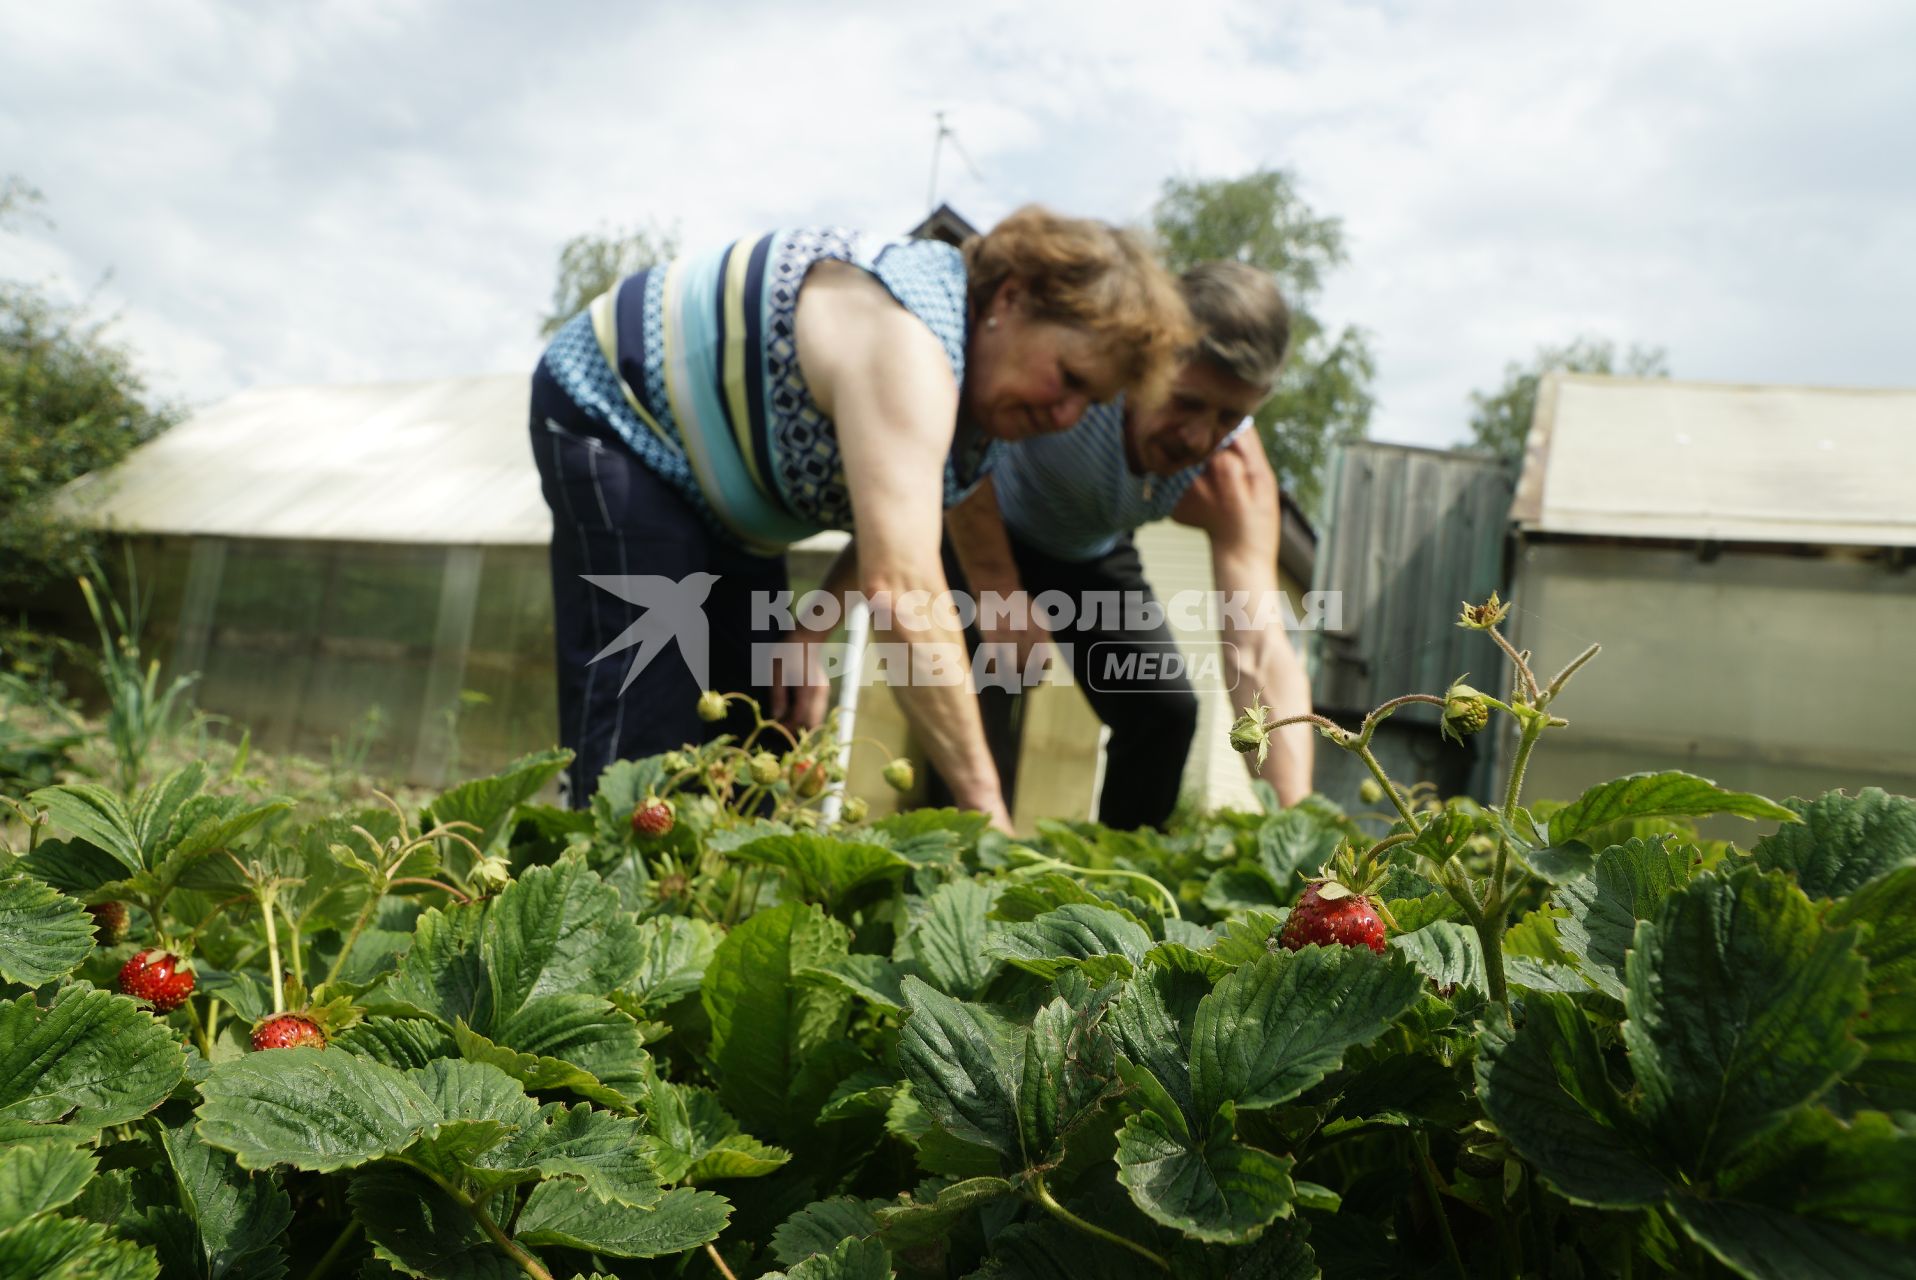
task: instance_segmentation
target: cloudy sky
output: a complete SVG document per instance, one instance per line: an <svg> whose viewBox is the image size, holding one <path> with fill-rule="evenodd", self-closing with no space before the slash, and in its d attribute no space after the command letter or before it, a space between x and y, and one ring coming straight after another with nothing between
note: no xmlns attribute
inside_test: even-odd
<svg viewBox="0 0 1916 1280"><path fill-rule="evenodd" d="M1680 378L1844 385L1916 385L1916 141L1916 6L1905 0L1535 3L1164 0L655 4L335 0L310 5L67 0L0 6L0 168L40 188L45 218L0 232L0 277L33 280L112 315L158 389L193 404L251 385L417 378L530 368L559 245L573 233L653 222L707 243L781 224L829 222L900 231L924 213L935 110L945 110L977 173L947 155L938 193L982 225L1028 199L1118 220L1143 220L1162 181L1285 167L1316 210L1343 218L1351 261L1328 282L1321 310L1370 331L1380 366L1374 436L1437 445L1459 438L1471 388L1494 385L1507 361L1581 333L1665 346Z"/></svg>

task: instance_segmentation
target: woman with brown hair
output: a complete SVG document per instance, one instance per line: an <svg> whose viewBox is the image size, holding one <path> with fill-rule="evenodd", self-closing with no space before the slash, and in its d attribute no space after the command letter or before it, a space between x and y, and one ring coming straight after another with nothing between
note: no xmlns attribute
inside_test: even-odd
<svg viewBox="0 0 1916 1280"><path fill-rule="evenodd" d="M1093 404L1123 392L1150 398L1167 382L1193 330L1175 284L1132 233L1028 206L959 250L935 241L886 241L839 229L780 231L639 272L609 290L557 334L532 378L531 443L554 520L552 551L562 742L577 753L570 777L572 803L584 804L605 765L741 728L699 721L694 665L707 665L709 688L770 696L753 671L752 646L782 638L752 615L752 597L785 588L784 547L821 529L857 527L857 556L835 572L870 598L939 597L948 589L940 556L943 508L962 499L993 466L997 443L1069 428ZM900 703L959 803L1009 823L975 704L966 684L927 683L898 688ZM686 654L705 638L647 636L625 677L596 659L640 641L648 623L633 601L679 617L698 598L710 653ZM933 616L925 627L881 629L878 638L960 652L960 636ZM615 579L617 595L586 580Z"/></svg>

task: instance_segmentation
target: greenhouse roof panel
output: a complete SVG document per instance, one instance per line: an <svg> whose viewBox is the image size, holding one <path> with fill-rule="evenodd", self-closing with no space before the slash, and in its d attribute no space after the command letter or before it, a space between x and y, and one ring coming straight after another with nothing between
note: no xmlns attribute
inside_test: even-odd
<svg viewBox="0 0 1916 1280"><path fill-rule="evenodd" d="M370 385L289 387L245 391L194 413L108 472L82 478L61 493L60 505L78 518L127 532L408 543L544 545L551 526L527 440L528 378L522 374Z"/></svg>
<svg viewBox="0 0 1916 1280"><path fill-rule="evenodd" d="M1551 375L1544 380L1512 516L1527 531L1561 535L1881 547L1916 545L1916 508L1908 496L1909 477L1916 472L1916 392L1712 384L1581 375Z"/></svg>

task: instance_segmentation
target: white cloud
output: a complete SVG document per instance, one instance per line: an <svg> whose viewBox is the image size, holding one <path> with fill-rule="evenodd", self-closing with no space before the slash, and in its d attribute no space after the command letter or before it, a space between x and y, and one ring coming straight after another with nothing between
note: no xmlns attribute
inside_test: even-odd
<svg viewBox="0 0 1916 1280"><path fill-rule="evenodd" d="M1461 4L1148 3L637 6L352 3L289 9L214 2L130 6L75 2L0 10L0 155L47 193L54 229L27 226L0 238L0 275L53 276L82 291L112 267L102 298L163 389L203 400L245 385L425 376L529 367L558 244L577 230L655 221L707 242L776 224L827 220L900 230L922 214L935 110L944 109L983 180L947 151L939 193L982 222L1030 198L1112 218L1141 219L1163 177L1228 176L1266 163L1292 168L1312 203L1345 219L1352 263L1329 281L1323 310L1372 331L1380 357L1378 435L1443 444L1460 435L1467 390L1495 382L1505 361L1582 332L1667 345L1679 376L1786 382L1910 383L1903 301L1916 289L1916 187L1899 122L1916 117L1916 84L1905 73L1916 13L1898 0L1822 4Z"/></svg>

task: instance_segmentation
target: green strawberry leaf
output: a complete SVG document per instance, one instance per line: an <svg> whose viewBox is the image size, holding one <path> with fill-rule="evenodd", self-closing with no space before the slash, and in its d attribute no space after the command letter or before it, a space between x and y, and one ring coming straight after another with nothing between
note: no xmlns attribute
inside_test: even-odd
<svg viewBox="0 0 1916 1280"><path fill-rule="evenodd" d="M80 1195L95 1173L96 1153L58 1141L18 1143L0 1148L0 1231L6 1231L36 1215L60 1208Z"/></svg>
<svg viewBox="0 0 1916 1280"><path fill-rule="evenodd" d="M789 903L753 916L731 931L716 950L702 982L703 1005L712 1025L711 1053L721 1101L750 1130L776 1136L805 1131L813 1114L798 1115L792 1100L793 1087L803 1061L842 1032L850 998L841 988L800 978L803 970L819 967L847 954L849 931L809 904Z"/></svg>
<svg viewBox="0 0 1916 1280"><path fill-rule="evenodd" d="M424 1066L438 1058L454 1056L459 1052L453 1038L435 1022L425 1019L372 1016L332 1036L331 1045L401 1070Z"/></svg>
<svg viewBox="0 0 1916 1280"><path fill-rule="evenodd" d="M49 1132L79 1136L139 1118L159 1106L185 1075L185 1059L177 1041L164 1025L130 999L80 986L62 987L49 1009L38 1009L30 995L0 1004L0 1121L60 1126Z"/></svg>
<svg viewBox="0 0 1916 1280"><path fill-rule="evenodd" d="M1780 1123L1790 1110L1817 1097L1863 1057L1863 1047L1848 1028L1864 1005L1865 960L1857 950L1855 932L1826 929L1803 891L1785 877L1747 867L1729 876L1703 876L1666 899L1655 920L1639 922L1626 964L1628 1019L1621 1030L1643 1098L1642 1115L1670 1161L1692 1177L1703 1177L1747 1142Z"/></svg>
<svg viewBox="0 0 1916 1280"><path fill-rule="evenodd" d="M1743 1275L1780 1279L1846 1280L1857 1276L1916 1278L1916 1209L1909 1192L1916 1183L1916 1135L1877 1113L1863 1113L1847 1124L1819 1109L1795 1111L1784 1127L1747 1150L1722 1171L1709 1197L1678 1196L1671 1206L1679 1222L1718 1258Z"/></svg>
<svg viewBox="0 0 1916 1280"><path fill-rule="evenodd" d="M583 993L599 996L627 982L643 961L643 943L636 925L623 909L617 893L586 867L583 856L572 852L552 866L528 868L491 903L480 938L480 948L491 983L496 1018L505 1018L540 996ZM474 1021L473 1026L489 1034L491 1029Z"/></svg>
<svg viewBox="0 0 1916 1280"><path fill-rule="evenodd" d="M35 1280L157 1280L161 1264L151 1251L112 1236L102 1225L48 1214L0 1232L0 1276L31 1278Z"/></svg>
<svg viewBox="0 0 1916 1280"><path fill-rule="evenodd" d="M199 1109L199 1134L205 1142L235 1155L242 1169L262 1169L283 1164L318 1173L347 1168L400 1152L441 1118L437 1107L408 1074L334 1047L285 1049L251 1054L216 1064L200 1087L204 1100Z"/></svg>
<svg viewBox="0 0 1916 1280"><path fill-rule="evenodd" d="M1373 1040L1421 997L1424 979L1409 963L1358 947L1308 946L1300 950L1269 953L1226 976L1198 1005L1192 1032L1191 1073L1194 1115L1209 1117L1228 1101L1240 1109L1264 1108L1284 1103L1338 1068L1347 1049Z"/></svg>
<svg viewBox="0 0 1916 1280"><path fill-rule="evenodd" d="M100 893L101 887L124 879L128 873L118 858L87 839L42 839L34 850L17 864L18 869L73 897L100 900L108 896Z"/></svg>
<svg viewBox="0 0 1916 1280"><path fill-rule="evenodd" d="M1116 1080L1114 1053L1110 1038L1098 1023L1103 1008L1080 1010L1061 997L1040 1008L1026 1034L1017 1097L1020 1138L1027 1164L1049 1164L1062 1157L1067 1135L1096 1107Z"/></svg>
<svg viewBox="0 0 1916 1280"><path fill-rule="evenodd" d="M93 949L95 924L83 905L40 881L24 876L12 876L0 881L0 978L29 987L41 986L65 974L80 964Z"/></svg>
<svg viewBox="0 0 1916 1280"><path fill-rule="evenodd" d="M916 978L906 978L903 989L910 1011L899 1037L897 1052L902 1071L912 1086L912 1096L949 1133L962 1141L986 1147L1015 1162L1022 1162L1018 1097L1023 1032L983 1005L969 1005L945 996Z"/></svg>
<svg viewBox="0 0 1916 1280"><path fill-rule="evenodd" d="M1432 982L1442 988L1454 987L1483 995L1487 994L1488 986L1480 940L1473 929L1453 921L1439 920L1412 931L1387 938L1387 946L1404 957Z"/></svg>
<svg viewBox="0 0 1916 1280"><path fill-rule="evenodd" d="M888 1249L877 1239L844 1239L828 1252L814 1254L785 1272L770 1272L765 1280L777 1280L780 1276L786 1280L891 1280L894 1275Z"/></svg>
<svg viewBox="0 0 1916 1280"><path fill-rule="evenodd" d="M923 909L902 941L896 959L917 959L927 980L946 994L963 999L975 999L981 996L1001 967L988 951L988 945L1000 926L989 918L997 892L992 884L971 879L955 879L941 886L925 900Z"/></svg>
<svg viewBox="0 0 1916 1280"><path fill-rule="evenodd" d="M1654 917L1666 897L1690 879L1690 849L1671 847L1660 839L1632 839L1623 844L1611 846L1598 855L1590 873L1558 888L1551 901L1566 914L1556 917L1555 932L1562 949L1577 960L1579 969L1609 996L1621 1000L1624 995L1624 963L1639 921Z"/></svg>
<svg viewBox="0 0 1916 1280"><path fill-rule="evenodd" d="M1607 1208L1656 1204L1672 1189L1669 1181L1655 1166L1637 1126L1607 1078L1597 1039L1580 1007L1564 995L1539 992L1524 997L1522 1025L1513 1025L1508 1015L1493 1014L1483 1030L1476 1070L1478 1095L1490 1121L1520 1155L1551 1185L1571 1200Z"/></svg>
<svg viewBox="0 0 1916 1280"><path fill-rule="evenodd" d="M114 793L96 784L78 783L43 788L27 796L28 802L46 810L52 823L113 859L128 877L138 873L145 868L140 832L136 828L134 820Z"/></svg>
<svg viewBox="0 0 1916 1280"><path fill-rule="evenodd" d="M1788 804L1802 818L1801 824L1786 826L1756 842L1751 854L1760 868L1789 872L1812 898L1842 898L1894 869L1916 865L1916 800L1870 787L1853 797L1836 790L1812 802L1793 799Z"/></svg>
<svg viewBox="0 0 1916 1280"><path fill-rule="evenodd" d="M806 901L821 903L831 912L850 895L870 885L902 874L914 864L895 850L882 845L848 841L806 832L761 837L733 849L733 856L750 862L778 867L786 874L798 896Z"/></svg>
<svg viewBox="0 0 1916 1280"><path fill-rule="evenodd" d="M572 1248L619 1258L653 1258L683 1252L717 1238L729 1221L732 1205L725 1199L708 1191L680 1188L664 1193L655 1204L640 1208L603 1204L574 1182L549 1181L541 1183L528 1199L518 1221L516 1239L528 1245Z"/></svg>
<svg viewBox="0 0 1916 1280"><path fill-rule="evenodd" d="M1848 1075L1846 1083L1862 1090L1872 1103L1885 1109L1916 1111L1916 867L1904 867L1880 876L1839 903L1829 919L1837 928L1859 923L1867 928L1859 947L1867 961L1868 1019L1852 1028L1866 1048L1866 1059Z"/></svg>
<svg viewBox="0 0 1916 1280"><path fill-rule="evenodd" d="M1579 840L1614 822L1649 817L1701 817L1723 814L1764 821L1796 822L1798 816L1785 806L1757 795L1726 790L1703 778L1680 771L1634 773L1591 788L1574 801L1552 814L1548 821L1549 844L1560 846Z"/></svg>
<svg viewBox="0 0 1916 1280"><path fill-rule="evenodd" d="M1119 1178L1135 1204L1153 1220L1198 1239L1218 1243L1241 1243L1254 1239L1268 1224L1289 1213L1296 1193L1290 1175L1293 1157L1272 1155L1234 1139L1235 1110L1228 1101L1220 1107L1201 1138L1194 1135L1183 1114L1162 1090L1151 1091L1144 1072L1134 1067L1125 1071L1126 1080L1140 1087L1146 1109L1129 1115L1119 1136L1116 1156Z"/></svg>
<svg viewBox="0 0 1916 1280"><path fill-rule="evenodd" d="M931 1202L886 1203L876 1206L872 1213L877 1234L889 1248L903 1251L934 1244L946 1238L965 1216L985 1205L1012 1195L1013 1185L1005 1179L993 1176L981 1176L947 1184L940 1188Z"/></svg>
<svg viewBox="0 0 1916 1280"><path fill-rule="evenodd" d="M198 1245L195 1272L209 1280L230 1276L240 1278L284 1273L286 1261L283 1239L293 1217L289 1196L270 1174L242 1171L231 1155L205 1144L196 1133L192 1118L179 1103L167 1109L182 1111L176 1119L164 1119L160 1127L162 1145L177 1182L181 1203L191 1209L190 1222Z"/></svg>
<svg viewBox="0 0 1916 1280"><path fill-rule="evenodd" d="M623 1092L603 1083L590 1071L569 1061L519 1050L499 1044L473 1031L462 1022L455 1024L452 1037L460 1054L467 1059L489 1065L505 1073L533 1092L546 1093L562 1090L573 1093L615 1111L631 1113L635 1106ZM642 1060L633 1064L634 1071L642 1071L645 1064Z"/></svg>
<svg viewBox="0 0 1916 1280"><path fill-rule="evenodd" d="M1083 968L1095 981L1110 976L1129 977L1154 943L1144 927L1116 911L1084 903L1072 903L1047 912L1027 922L1009 924L987 942L987 953L1047 980L1068 968Z"/></svg>
<svg viewBox="0 0 1916 1280"><path fill-rule="evenodd" d="M862 1201L850 1196L839 1196L811 1203L788 1218L773 1231L770 1242L771 1255L780 1263L789 1267L817 1254L828 1254L842 1241L848 1238L862 1239L877 1234L878 1220L873 1210Z"/></svg>
<svg viewBox="0 0 1916 1280"><path fill-rule="evenodd" d="M355 1172L347 1188L347 1198L376 1255L404 1275L423 1278L456 1276L463 1280L524 1280L525 1272L490 1240L469 1210L445 1188L412 1170L394 1164L381 1164Z"/></svg>
<svg viewBox="0 0 1916 1280"><path fill-rule="evenodd" d="M1149 1073L1154 1083L1167 1092L1186 1116L1195 1116L1190 1074L1191 1032L1199 1003L1212 991L1212 982L1205 976L1151 965L1127 983L1111 1003L1105 1021L1126 1057Z"/></svg>
<svg viewBox="0 0 1916 1280"><path fill-rule="evenodd" d="M573 757L570 750L552 749L524 755L493 775L468 781L441 794L430 806L436 824L463 822L477 829L454 828L485 854L499 842L516 807L532 799L565 769ZM463 858L471 859L471 851L465 851Z"/></svg>
<svg viewBox="0 0 1916 1280"><path fill-rule="evenodd" d="M661 1010L678 999L696 992L723 934L705 921L690 917L658 916L638 922L639 968L621 984L621 989L632 996L640 1006Z"/></svg>

